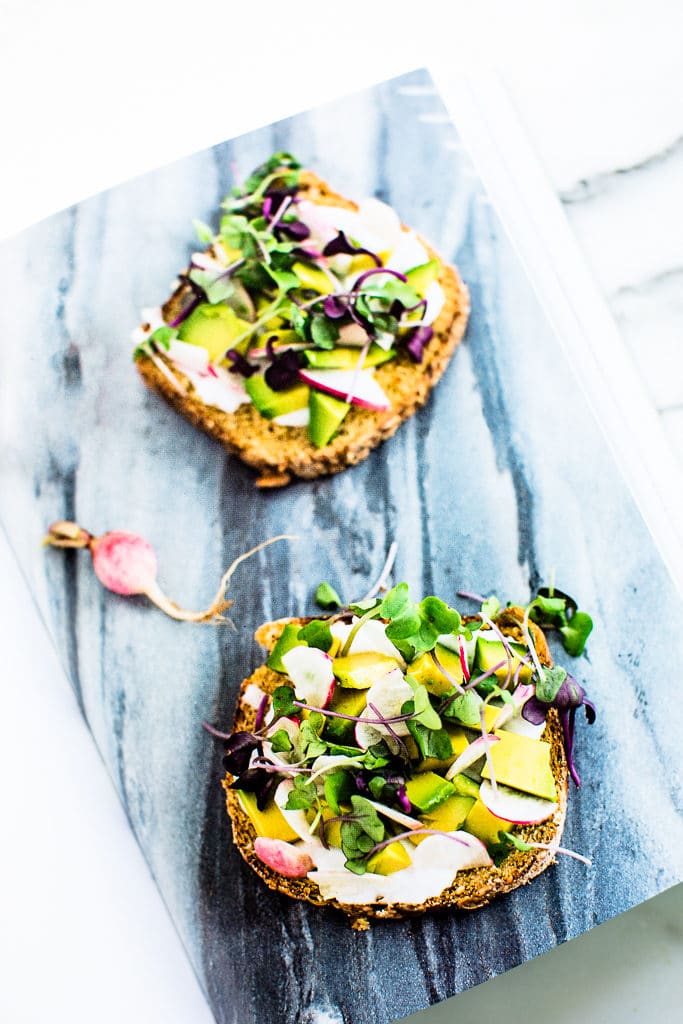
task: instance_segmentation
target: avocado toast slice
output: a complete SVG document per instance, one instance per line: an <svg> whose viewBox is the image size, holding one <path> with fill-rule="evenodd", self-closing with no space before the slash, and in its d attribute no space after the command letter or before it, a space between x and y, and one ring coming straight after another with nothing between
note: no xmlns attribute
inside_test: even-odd
<svg viewBox="0 0 683 1024"><path fill-rule="evenodd" d="M289 619L262 625L254 638L270 652L269 657L241 686L223 781L234 840L243 858L269 887L297 899L342 910L356 928L365 929L372 918L398 918L438 908L474 909L536 877L554 861L563 830L567 806L568 772L560 697L538 708L553 676L552 659L543 631L519 607L504 609L494 621L460 616L434 597L416 606L449 630L416 650L412 642L387 636L405 630L378 616L392 606L375 603L376 619L360 621L368 610L327 620ZM546 689L538 685L538 668L546 676ZM577 683L577 708L585 696ZM493 651L497 661L481 668ZM532 711L528 719L522 714L527 703Z"/></svg>
<svg viewBox="0 0 683 1024"><path fill-rule="evenodd" d="M289 154L276 154L227 200L219 234L202 233L209 249L196 255L171 296L136 332L136 365L146 385L158 393L182 415L256 470L258 487L282 486L296 477L307 478L338 472L362 460L425 403L464 334L469 312L469 295L456 270L442 261L430 245L399 222L395 212L375 199L356 204L335 192L313 172L302 170Z"/></svg>

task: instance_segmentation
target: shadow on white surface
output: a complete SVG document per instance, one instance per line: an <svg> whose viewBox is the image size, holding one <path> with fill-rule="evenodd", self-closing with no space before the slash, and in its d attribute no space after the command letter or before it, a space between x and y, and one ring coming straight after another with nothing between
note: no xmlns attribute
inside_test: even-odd
<svg viewBox="0 0 683 1024"><path fill-rule="evenodd" d="M640 906L560 947L503 975L428 1010L404 1019L404 1024L484 1024L491 1021L523 1021L527 1024L577 1024L611 1024L617 1022L656 1020L663 1024L679 1021L683 997L683 885L679 885Z"/></svg>

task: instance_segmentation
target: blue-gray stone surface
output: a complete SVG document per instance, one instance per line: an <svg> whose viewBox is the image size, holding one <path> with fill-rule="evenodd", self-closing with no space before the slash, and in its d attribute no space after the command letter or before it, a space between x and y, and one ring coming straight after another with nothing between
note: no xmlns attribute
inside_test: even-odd
<svg viewBox="0 0 683 1024"><path fill-rule="evenodd" d="M300 1024L323 1019L383 1024L501 973L647 898L683 878L680 767L683 718L676 680L683 657L680 599L614 462L559 342L451 126L431 116L437 106L424 73L414 73L170 165L54 216L1 247L0 516L69 672L76 695L218 1021L233 1024ZM220 784L222 751L199 726L202 718L229 727L239 682L263 659L251 636L259 622L311 611L316 583L328 578L347 599L359 596L374 582L392 539L400 545L394 578L452 601L463 588L522 601L550 573L595 616L589 651L574 668L599 709L597 723L578 727L577 758L584 785L572 790L564 843L593 859L591 869L565 857L533 883L474 913L439 913L352 933L343 916L297 903L266 890L232 848ZM384 198L459 268L471 291L472 315L467 337L427 406L363 463L335 477L263 494L254 489L253 474L144 390L132 365L130 335L142 307L159 303L192 250L191 218L211 219L232 182L232 161L244 174L276 149L290 149L343 194ZM238 570L231 589L235 629L187 626L168 620L142 600L119 598L99 587L84 553L45 551L38 545L47 523L75 518L95 534L121 527L144 534L158 552L163 589L189 608L205 606L223 569L237 554L275 533L296 532L300 541L271 547Z"/></svg>

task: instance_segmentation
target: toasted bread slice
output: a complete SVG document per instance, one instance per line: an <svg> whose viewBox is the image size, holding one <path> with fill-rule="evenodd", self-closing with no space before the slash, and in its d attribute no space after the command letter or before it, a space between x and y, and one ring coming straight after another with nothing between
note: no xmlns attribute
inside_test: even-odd
<svg viewBox="0 0 683 1024"><path fill-rule="evenodd" d="M443 307L433 324L433 337L426 346L421 363L415 363L404 350L393 360L377 368L375 378L389 399L391 408L383 411L372 411L353 405L336 435L324 448L318 448L310 441L306 428L281 426L263 417L253 405L242 405L232 414L204 404L189 381L174 365L171 371L181 387L180 392L151 359L143 355L137 359L137 367L146 385L159 394L178 412L258 472L256 483L260 487L275 487L287 484L295 477L308 479L341 471L367 457L371 450L393 434L404 420L412 415L425 403L432 388L440 378L465 330L469 313L469 295L456 270L442 261L430 246L420 238L431 258L439 261L438 281L446 297ZM340 206L355 210L357 205L334 192L312 172L302 172L300 193L320 205ZM169 323L178 312L185 297L187 285L181 285L163 307L164 320Z"/></svg>
<svg viewBox="0 0 683 1024"><path fill-rule="evenodd" d="M254 851L256 833L250 820L242 808L236 790L230 787L234 777L228 773L223 781L229 815L232 823L233 839L245 861L271 889L318 906L331 906L344 912L351 920L352 928L366 930L372 918L393 919L417 915L436 908L479 909L497 896L526 884L552 864L563 830L567 807L568 773L561 728L557 712L550 708L543 737L551 745L551 766L556 786L557 809L552 818L537 825L516 827L515 831L524 841L547 844L548 848L511 852L500 865L459 871L453 884L440 894L419 905L393 904L346 904L324 898L316 884L308 878L294 879L282 876L263 863ZM251 731L254 727L256 711L244 698L248 687L255 686L268 695L284 683L282 676L262 665L241 685L233 729ZM306 623L309 619L283 619L261 625L255 633L255 640L270 652L287 623ZM498 621L500 628L514 639L521 638L520 622L523 610L512 606L504 611ZM543 632L531 622L535 646L541 662L549 668L553 662Z"/></svg>

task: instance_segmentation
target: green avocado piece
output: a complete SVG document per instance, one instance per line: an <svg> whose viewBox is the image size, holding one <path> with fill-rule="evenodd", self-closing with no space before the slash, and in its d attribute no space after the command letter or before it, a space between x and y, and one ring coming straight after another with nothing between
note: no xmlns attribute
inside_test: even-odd
<svg viewBox="0 0 683 1024"><path fill-rule="evenodd" d="M306 646L308 645L297 637L300 630L301 626L288 623L285 626L266 662L267 667L277 672L286 673L286 669L282 661L282 656L296 646Z"/></svg>
<svg viewBox="0 0 683 1024"><path fill-rule="evenodd" d="M366 869L370 872L386 876L408 867L412 864L412 859L403 845L399 842L395 842L390 844L382 850L373 855L368 861Z"/></svg>
<svg viewBox="0 0 683 1024"><path fill-rule="evenodd" d="M309 367L317 369L339 369L354 370L358 364L360 353L359 348L345 347L336 347L330 350L312 349L305 350L304 354ZM385 350L372 343L364 360L362 368L374 367L390 360L395 357L396 353L394 349Z"/></svg>
<svg viewBox="0 0 683 1024"><path fill-rule="evenodd" d="M467 776L459 772L450 780L456 792L461 795L471 797L477 800L479 793L479 785Z"/></svg>
<svg viewBox="0 0 683 1024"><path fill-rule="evenodd" d="M439 266L438 261L433 260L415 267L406 272L407 282L421 297L424 297L428 287L438 278Z"/></svg>
<svg viewBox="0 0 683 1024"><path fill-rule="evenodd" d="M244 384L245 388L257 410L268 420L303 408L308 404L310 390L307 385L298 384L291 388L281 391L275 391L270 388L262 374L255 374L245 379Z"/></svg>
<svg viewBox="0 0 683 1024"><path fill-rule="evenodd" d="M480 634L477 639L475 654L475 667L480 672L487 672L503 661L503 665L494 673L497 680L505 680L508 674L508 655L502 641L495 639L488 639ZM511 641L510 646L513 653L511 672L515 672L520 662L519 655L523 656L527 654L526 646ZM519 673L518 679L520 683L527 683L531 680L532 670L531 665L523 665Z"/></svg>
<svg viewBox="0 0 683 1024"><path fill-rule="evenodd" d="M464 822L475 803L475 798L456 793L431 811L421 819L424 827L444 831L456 831L462 828ZM427 837L423 835L416 835L411 841L417 844Z"/></svg>
<svg viewBox="0 0 683 1024"><path fill-rule="evenodd" d="M455 688L450 680L437 666L431 655L428 651L420 655L409 665L408 670L411 676L424 685L429 692L437 696L443 696L455 692ZM462 685L463 679L463 673L459 655L443 645L437 643L435 653L441 665L445 671L458 685Z"/></svg>
<svg viewBox="0 0 683 1024"><path fill-rule="evenodd" d="M406 784L406 793L411 803L422 813L430 812L450 797L454 795L455 791L451 783L435 773L429 771L416 774Z"/></svg>
<svg viewBox="0 0 683 1024"><path fill-rule="evenodd" d="M497 782L541 798L553 801L557 799L556 785L551 766L551 745L545 741L503 730L496 730L495 734L498 738L498 742L492 744L489 752L495 778ZM484 778L490 779L490 770L488 761L481 773Z"/></svg>
<svg viewBox="0 0 683 1024"><path fill-rule="evenodd" d="M205 348L211 361L218 359L229 349L233 347L235 340L246 332L251 331L252 326L249 322L238 317L234 310L225 304L200 304L180 326L178 334L179 340Z"/></svg>
<svg viewBox="0 0 683 1024"><path fill-rule="evenodd" d="M355 716L360 716L366 706L366 690L346 689L336 686L330 704L330 710L343 714ZM354 741L356 723L347 719L337 718L330 716L326 718L324 733L325 738L334 742L343 744Z"/></svg>
<svg viewBox="0 0 683 1024"><path fill-rule="evenodd" d="M379 678L398 666L398 661L393 657L377 652L361 652L341 657L334 657L332 666L334 674L342 687L366 690Z"/></svg>
<svg viewBox="0 0 683 1024"><path fill-rule="evenodd" d="M326 393L311 388L309 402L310 418L308 430L311 441L316 447L321 448L326 446L338 429L350 408L350 404Z"/></svg>

